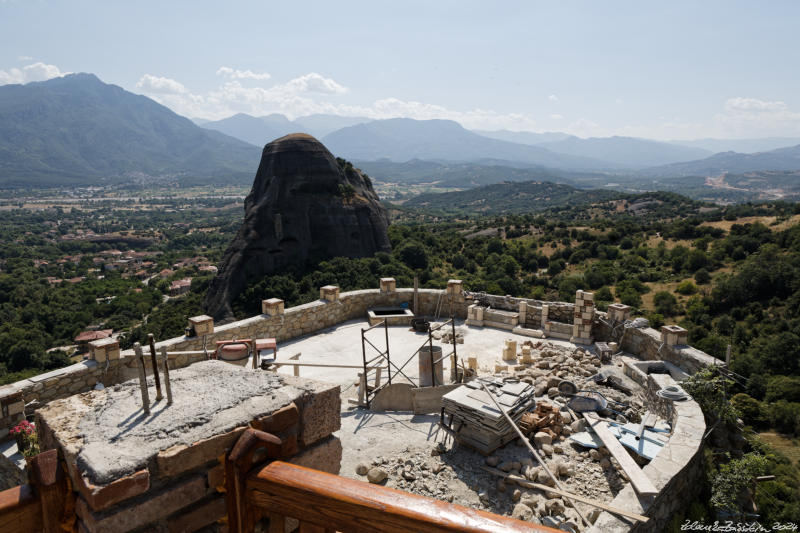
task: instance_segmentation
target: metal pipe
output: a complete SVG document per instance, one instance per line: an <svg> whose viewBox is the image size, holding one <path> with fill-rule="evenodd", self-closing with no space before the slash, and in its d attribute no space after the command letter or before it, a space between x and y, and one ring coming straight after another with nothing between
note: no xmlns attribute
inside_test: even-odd
<svg viewBox="0 0 800 533"><path fill-rule="evenodd" d="M386 361L390 364L389 346L388 325L388 319L384 321L385 327L386 349ZM391 372L390 367L387 372L388 378L388 382L391 386Z"/></svg>
<svg viewBox="0 0 800 533"><path fill-rule="evenodd" d="M144 414L150 414L149 397L147 389L146 376L146 372L144 364L142 349L140 343L136 342L134 345L135 356L138 368L139 377L142 399Z"/></svg>
<svg viewBox="0 0 800 533"><path fill-rule="evenodd" d="M361 386L365 387L364 388L364 396L368 409L370 405L369 392L366 379L368 370L367 367L365 335L366 331L369 331L362 328L361 330L362 344L362 350L363 370Z"/></svg>
<svg viewBox="0 0 800 533"><path fill-rule="evenodd" d="M168 365L168 357L166 347L162 347L161 352L164 368L164 376L165 386L167 397L167 405L172 405L173 401L172 395L171 388Z"/></svg>
<svg viewBox="0 0 800 533"><path fill-rule="evenodd" d="M456 334L455 319L454 315L451 316L452 328L453 354L454 360L453 368L454 366L453 377L454 377L453 381L458 383L458 366L457 343Z"/></svg>
<svg viewBox="0 0 800 533"><path fill-rule="evenodd" d="M432 332L429 327L429 353L431 365L431 386L434 387L436 386L435 371L435 366L433 354L433 345L432 340L433 342Z"/></svg>
<svg viewBox="0 0 800 533"><path fill-rule="evenodd" d="M154 335L152 333L148 335L148 341L150 349L151 357L151 362L153 369L153 373L156 389L156 401L159 401L163 399L160 382L158 368L156 352L154 339Z"/></svg>

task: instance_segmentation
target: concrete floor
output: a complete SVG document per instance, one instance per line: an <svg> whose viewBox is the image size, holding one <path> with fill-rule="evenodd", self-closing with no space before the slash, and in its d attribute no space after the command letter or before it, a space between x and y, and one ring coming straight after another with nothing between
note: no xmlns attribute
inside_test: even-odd
<svg viewBox="0 0 800 533"><path fill-rule="evenodd" d="M362 365L361 329L370 327L365 319L347 321L332 328L278 344L279 361L288 360L292 355L300 353L299 362L351 365ZM457 320L456 327L464 336L464 343L456 346L459 359L477 355L481 373L493 373L495 362L500 360L505 339L512 339L520 343L529 340L538 340L497 329L465 326L462 320ZM429 335L415 332L406 326L392 326L388 328L390 357L393 365L402 366L427 340ZM343 390L357 380L358 368L326 368L300 367L300 376L340 384ZM367 332L367 337L378 349L385 350L386 340L384 329L379 327ZM419 378L418 362L415 356L402 371L414 381ZM434 340L434 346L442 346L443 354L449 354L453 346ZM367 360L375 357L379 353L367 345ZM444 361L445 382L449 381L449 358ZM550 343L572 347L572 343L547 338ZM279 368L279 374L293 374L293 368L288 366ZM447 326L440 331L451 329ZM397 379L405 381L401 376Z"/></svg>

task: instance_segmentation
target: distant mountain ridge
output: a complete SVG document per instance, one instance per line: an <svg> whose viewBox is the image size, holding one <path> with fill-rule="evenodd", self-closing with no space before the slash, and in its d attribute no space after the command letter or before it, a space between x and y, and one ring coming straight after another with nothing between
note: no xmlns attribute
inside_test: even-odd
<svg viewBox="0 0 800 533"><path fill-rule="evenodd" d="M571 169L607 169L614 168L613 164L604 161L555 153L543 148L484 137L466 129L456 122L448 120L418 120L403 118L377 120L340 129L324 137L323 142L335 153L348 159L361 160L375 160L386 159L397 162L402 162L417 159L421 160L470 162L486 158L507 160L548 167Z"/></svg>
<svg viewBox="0 0 800 533"><path fill-rule="evenodd" d="M219 133L203 129L149 98L128 92L117 86L104 83L92 74L75 74L42 82L0 86L0 186L37 186L82 185L120 181L133 175L175 179L214 179L218 181L251 179L259 159L259 148Z"/></svg>
<svg viewBox="0 0 800 533"><path fill-rule="evenodd" d="M317 138L321 138L334 131L342 128L371 120L363 117L350 117L321 114L315 114L299 117L293 121L288 119L285 115L274 113L269 115L257 117L242 113L221 120L197 122L204 128L217 131L257 146L261 147L274 140L288 134L301 132L310 134Z"/></svg>
<svg viewBox="0 0 800 533"><path fill-rule="evenodd" d="M732 152L719 153L703 159L692 161L669 164L646 169L642 173L649 176L674 177L693 176L711 176L727 172L737 174L758 171L785 171L800 170L800 144L797 145L753 154L747 154Z"/></svg>

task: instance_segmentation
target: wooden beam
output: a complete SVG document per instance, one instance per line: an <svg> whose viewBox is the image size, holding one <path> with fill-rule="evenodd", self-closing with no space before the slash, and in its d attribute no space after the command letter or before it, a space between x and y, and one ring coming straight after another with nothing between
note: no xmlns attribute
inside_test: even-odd
<svg viewBox="0 0 800 533"><path fill-rule="evenodd" d="M30 485L24 484L0 492L0 531L11 533L28 533L32 531L42 531L41 504Z"/></svg>
<svg viewBox="0 0 800 533"><path fill-rule="evenodd" d="M531 445L529 440L522 432L517 425L504 409L482 381L478 380L483 390L489 397L499 411L503 414L507 421L516 432L522 441L527 447L531 453L558 488L562 490L564 489L557 478L551 472L535 449ZM576 508L573 503L576 512L588 528L591 524L581 511Z"/></svg>
<svg viewBox="0 0 800 533"><path fill-rule="evenodd" d="M617 460L623 470L638 493L643 496L653 496L659 492L652 483L614 435L610 431L606 422L592 419L586 412L582 414L589 425L602 441L609 451Z"/></svg>
<svg viewBox="0 0 800 533"><path fill-rule="evenodd" d="M522 487L533 488L557 494L607 511L618 515L645 523L650 519L648 517L620 509L595 500L544 485L529 481L525 478L507 473L497 469L486 466L481 466L482 469L495 475L512 480Z"/></svg>
<svg viewBox="0 0 800 533"><path fill-rule="evenodd" d="M365 533L405 531L419 533L482 533L559 532L551 528L457 505L394 489L334 475L279 461L275 461L247 476L247 502L264 509L280 510L281 514L332 530L353 533Z"/></svg>

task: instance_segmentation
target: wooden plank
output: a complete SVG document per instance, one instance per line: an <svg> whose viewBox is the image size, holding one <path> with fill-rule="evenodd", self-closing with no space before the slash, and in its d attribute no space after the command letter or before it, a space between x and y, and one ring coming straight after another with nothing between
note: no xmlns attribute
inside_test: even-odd
<svg viewBox="0 0 800 533"><path fill-rule="evenodd" d="M41 506L39 501L35 496L31 485L24 484L0 492L0 531L11 533L26 533L42 530Z"/></svg>
<svg viewBox="0 0 800 533"><path fill-rule="evenodd" d="M556 530L539 525L460 506L386 487L346 478L278 461L275 461L248 476L246 497L248 502L264 509L280 509L281 513L291 517L300 517L303 521L322 526L328 529L356 533L411 531L421 533L447 533L466 532L479 533L555 532Z"/></svg>
<svg viewBox="0 0 800 533"><path fill-rule="evenodd" d="M480 382L482 388L488 395L499 411L500 410L508 422L513 428L542 468L546 472L558 489L565 490L558 479L554 476L535 449L533 447L528 439L514 422L505 410L503 410L492 393L488 389L484 383ZM575 507L573 502L572 504L576 512L587 527L591 527L591 524L582 512Z"/></svg>
<svg viewBox="0 0 800 533"><path fill-rule="evenodd" d="M586 412L582 414L589 425L603 442L609 451L617 460L633 486L640 495L647 496L651 496L655 495L659 492L618 440L610 431L607 424L602 421L592 419Z"/></svg>
<svg viewBox="0 0 800 533"><path fill-rule="evenodd" d="M533 488L557 494L607 511L624 517L633 519L644 523L648 521L648 517L620 509L601 502L552 487L532 482L523 477L510 474L494 468L486 466L481 466L482 469L493 474L509 479L521 486L528 488Z"/></svg>

